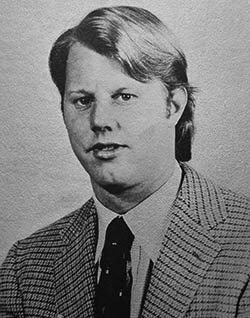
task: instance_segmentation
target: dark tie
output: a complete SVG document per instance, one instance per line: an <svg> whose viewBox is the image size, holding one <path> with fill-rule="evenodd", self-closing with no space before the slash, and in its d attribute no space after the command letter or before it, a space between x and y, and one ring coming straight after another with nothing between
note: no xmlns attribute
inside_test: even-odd
<svg viewBox="0 0 250 318"><path fill-rule="evenodd" d="M96 318L130 318L130 302L131 296L132 276L130 267L131 263L130 251L134 237L132 233L126 224L122 217L116 217L109 225L106 232L105 242L100 262L101 272L99 283L96 292Z"/></svg>

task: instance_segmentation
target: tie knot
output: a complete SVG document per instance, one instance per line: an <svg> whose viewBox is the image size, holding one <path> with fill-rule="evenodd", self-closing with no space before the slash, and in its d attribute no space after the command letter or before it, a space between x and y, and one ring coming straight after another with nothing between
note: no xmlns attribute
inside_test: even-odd
<svg viewBox="0 0 250 318"><path fill-rule="evenodd" d="M130 251L134 237L134 236L127 225L122 217L118 217L113 219L109 225L106 231L106 235L105 242L102 254L100 265L102 269L111 268L115 271L120 268L118 266L123 266L122 264L130 259Z"/></svg>
<svg viewBox="0 0 250 318"><path fill-rule="evenodd" d="M112 220L107 229L106 234L106 242L105 244L110 248L114 247L116 249L118 248L123 250L125 252L129 251L131 248L132 243L134 238L134 236L122 217L116 217L116 218Z"/></svg>

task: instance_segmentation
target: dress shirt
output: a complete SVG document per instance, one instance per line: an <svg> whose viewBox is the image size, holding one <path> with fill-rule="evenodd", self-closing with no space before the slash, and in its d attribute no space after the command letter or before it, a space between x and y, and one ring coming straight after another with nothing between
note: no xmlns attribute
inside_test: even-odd
<svg viewBox="0 0 250 318"><path fill-rule="evenodd" d="M123 217L135 237L131 250L131 261L133 281L131 293L131 318L138 318L140 313L141 307L147 284L150 267L150 263L155 263L157 259L164 234L169 224L171 215L170 216L171 207L177 195L181 180L181 169L177 161L173 173L169 180L155 192L123 215ZM106 207L93 195L98 215L98 226L99 232L95 260L96 264L99 262L104 244L106 230L109 223L117 216L116 212L110 210ZM100 275L100 268L98 265L98 280Z"/></svg>

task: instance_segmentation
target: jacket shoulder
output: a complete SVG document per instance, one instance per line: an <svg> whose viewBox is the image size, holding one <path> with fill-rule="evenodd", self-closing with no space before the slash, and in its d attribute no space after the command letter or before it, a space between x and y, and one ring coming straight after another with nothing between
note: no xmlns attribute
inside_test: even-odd
<svg viewBox="0 0 250 318"><path fill-rule="evenodd" d="M13 245L9 252L0 269L0 316L13 311L13 316L24 317L23 308L23 302L29 308L34 308L38 312L38 305L43 315L45 306L51 317L54 310L54 266L57 260L63 252L70 238L74 241L75 237L84 231L84 227L88 220L92 222L95 211L92 198L80 208L72 212L53 223L37 231L28 237L19 241Z"/></svg>
<svg viewBox="0 0 250 318"><path fill-rule="evenodd" d="M250 218L250 198L244 195L222 187L220 187L220 190L224 199L225 206L228 212L231 213L234 211L235 212L239 214L245 214L249 216Z"/></svg>
<svg viewBox="0 0 250 318"><path fill-rule="evenodd" d="M250 217L250 199L243 195L221 186L208 177L197 171L186 163L181 163L181 167L183 171L183 179L182 186L180 190L180 197L197 216L198 222L209 230L216 228L218 225L229 222L234 222L235 225L240 224L240 220L242 220L242 226L246 221L246 226Z"/></svg>
<svg viewBox="0 0 250 318"><path fill-rule="evenodd" d="M71 236L77 235L78 232L83 231L86 221L88 217L93 206L93 200L89 199L83 206L45 227L38 230L26 238L20 240L14 244L13 248L15 252L16 257L23 261L25 260L29 262L30 255L36 255L36 259L39 260L39 256L46 255L46 259L49 260L50 259L50 255L54 257L60 252L67 242L67 234Z"/></svg>
<svg viewBox="0 0 250 318"><path fill-rule="evenodd" d="M243 211L248 212L250 208L250 198L242 194L233 191L218 184L212 180L208 177L197 171L192 167L185 163L181 163L181 167L187 177L186 176L186 181L185 190L191 192L189 191L199 192L201 198L205 197L207 200L208 198L211 204L212 199L215 200L222 200L224 204L226 209L228 212L240 209L243 213ZM191 196L189 196L193 199L195 198ZM197 195L195 197L198 198Z"/></svg>

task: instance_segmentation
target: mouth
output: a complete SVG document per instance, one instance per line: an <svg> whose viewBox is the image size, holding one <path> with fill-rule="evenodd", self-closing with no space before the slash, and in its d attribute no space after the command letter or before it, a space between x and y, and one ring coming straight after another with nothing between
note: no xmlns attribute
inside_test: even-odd
<svg viewBox="0 0 250 318"><path fill-rule="evenodd" d="M127 147L126 145L114 143L97 143L89 149L88 152L92 151L95 157L99 159L112 159L123 149Z"/></svg>

